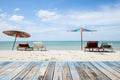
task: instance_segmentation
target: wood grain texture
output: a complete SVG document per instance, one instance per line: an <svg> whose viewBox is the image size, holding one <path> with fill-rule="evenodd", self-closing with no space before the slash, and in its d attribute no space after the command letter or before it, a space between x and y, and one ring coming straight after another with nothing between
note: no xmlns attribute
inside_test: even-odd
<svg viewBox="0 0 120 80"><path fill-rule="evenodd" d="M120 80L120 62L0 62L0 80Z"/></svg>

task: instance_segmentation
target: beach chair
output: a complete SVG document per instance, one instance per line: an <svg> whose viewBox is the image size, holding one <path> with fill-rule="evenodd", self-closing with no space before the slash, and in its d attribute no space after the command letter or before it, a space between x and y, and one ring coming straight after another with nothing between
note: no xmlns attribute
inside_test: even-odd
<svg viewBox="0 0 120 80"><path fill-rule="evenodd" d="M89 41L88 40L87 45L84 50L85 51L93 51L91 52L95 51L99 51L98 42L99 41Z"/></svg>
<svg viewBox="0 0 120 80"><path fill-rule="evenodd" d="M33 49L33 47L30 47L28 43L19 43L17 47L17 50L22 51L32 51Z"/></svg>
<svg viewBox="0 0 120 80"><path fill-rule="evenodd" d="M104 51L102 52L111 51L112 53L113 50L112 45L107 43L102 43L99 49L99 51Z"/></svg>
<svg viewBox="0 0 120 80"><path fill-rule="evenodd" d="M32 43L34 44L34 49L37 49L39 52L39 50L44 51L46 51L46 48L43 42L36 42Z"/></svg>

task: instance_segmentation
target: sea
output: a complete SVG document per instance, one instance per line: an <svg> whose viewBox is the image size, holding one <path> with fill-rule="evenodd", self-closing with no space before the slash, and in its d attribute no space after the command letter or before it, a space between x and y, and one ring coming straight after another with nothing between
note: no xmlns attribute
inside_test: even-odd
<svg viewBox="0 0 120 80"><path fill-rule="evenodd" d="M79 41L41 41L44 42L47 50L81 50L81 42ZM0 50L12 50L13 42L14 41L0 41ZM120 52L120 41L99 41L99 47L102 43L106 43L111 44L114 50L119 50ZM16 50L19 42L25 42L29 43L30 46L33 47L33 43L36 42L41 42L39 41L17 41L15 45L14 50ZM86 45L87 41L83 41L83 49Z"/></svg>

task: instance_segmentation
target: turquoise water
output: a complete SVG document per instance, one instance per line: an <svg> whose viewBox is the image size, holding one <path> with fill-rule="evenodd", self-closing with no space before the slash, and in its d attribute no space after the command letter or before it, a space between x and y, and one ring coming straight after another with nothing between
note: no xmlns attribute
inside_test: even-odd
<svg viewBox="0 0 120 80"><path fill-rule="evenodd" d="M80 44L81 46L80 41L44 41L44 42L46 46L47 50L80 50ZM13 41L0 41L0 50L11 50L12 49ZM101 43L106 42L110 44L112 44L112 46L114 49L115 50L120 50L120 41L99 41L99 45L100 47ZM33 42L38 42L36 41L17 41L14 49L16 49L16 48L18 44L18 42L28 42L32 48L33 44ZM87 46L86 45L86 41L83 42L83 47Z"/></svg>

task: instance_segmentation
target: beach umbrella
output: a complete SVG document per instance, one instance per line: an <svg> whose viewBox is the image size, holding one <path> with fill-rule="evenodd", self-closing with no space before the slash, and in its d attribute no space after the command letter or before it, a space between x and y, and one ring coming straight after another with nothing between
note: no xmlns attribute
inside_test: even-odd
<svg viewBox="0 0 120 80"><path fill-rule="evenodd" d="M93 32L97 30L92 30L81 28L78 29L72 30L68 30L68 32L80 32L81 34L81 50L83 50L83 34L82 36L83 32Z"/></svg>
<svg viewBox="0 0 120 80"><path fill-rule="evenodd" d="M3 31L3 33L9 36L11 36L15 37L15 39L13 45L12 50L14 50L14 48L16 41L17 38L26 38L30 37L30 34L27 33L22 31L12 30L6 30L8 31Z"/></svg>

